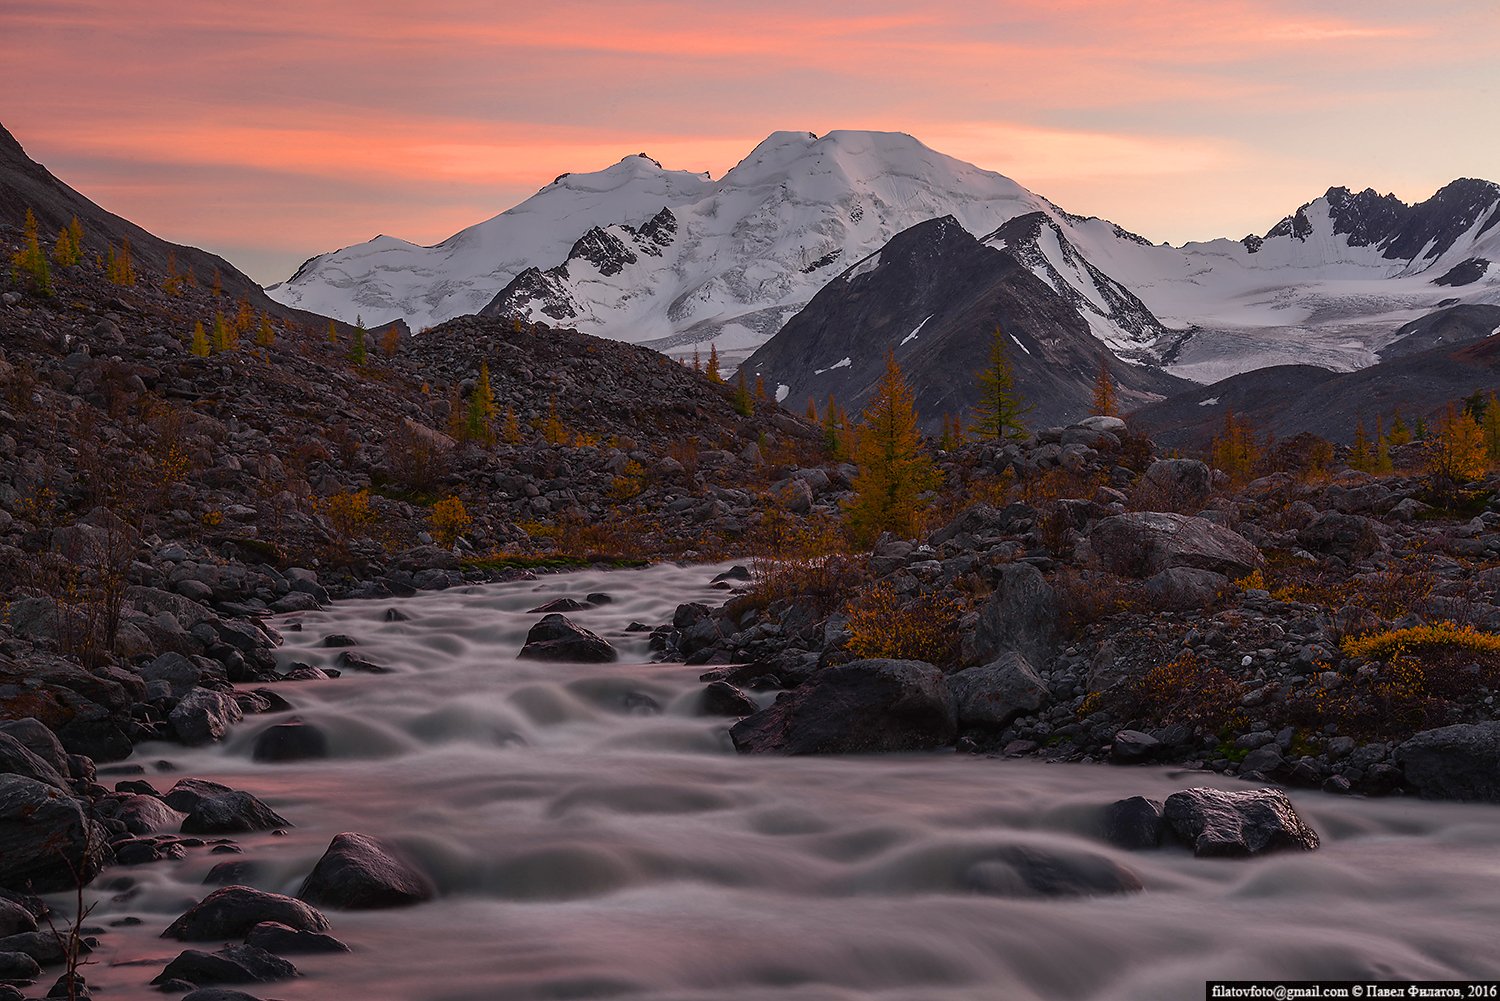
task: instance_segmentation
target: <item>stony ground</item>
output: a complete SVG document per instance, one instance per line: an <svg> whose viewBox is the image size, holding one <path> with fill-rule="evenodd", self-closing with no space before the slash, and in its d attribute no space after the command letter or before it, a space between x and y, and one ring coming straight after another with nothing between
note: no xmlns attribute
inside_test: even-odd
<svg viewBox="0 0 1500 1001"><path fill-rule="evenodd" d="M654 634L661 655L705 666L705 706L727 717L742 752L832 753L935 748L1061 760L1180 763L1258 780L1352 792L1500 800L1500 640L1500 478L1442 489L1423 471L1422 445L1397 451L1398 473L1378 478L1313 459L1327 449L1307 439L1285 443L1259 478L1241 484L1193 459L1167 458L1114 417L1038 432L1019 443L966 445L938 455L945 486L926 500L928 529L916 540L882 537L870 552L850 552L839 530L855 469L829 459L819 431L764 400L736 409L733 390L644 350L551 328L463 318L391 347L372 331L363 365L323 331L276 325L274 343L256 345L253 317L237 349L199 359L187 350L193 322L238 308L200 288L172 297L147 280L122 289L85 270L63 274L52 299L0 288L0 865L0 982L65 959L34 896L87 881L112 860L142 864L285 823L254 796L194 779L164 792L137 778L101 783L98 769L149 737L198 744L220 739L243 715L283 708L267 615L315 607L335 597L389 595L597 562L747 557L724 581L723 606L686 605ZM271 968L288 935L323 935L322 917L299 901L262 896L214 903L235 915L236 953L183 953L162 982L185 989L214 967ZM304 892L421 895L420 879L380 860L380 845L332 845L333 867L384 873L385 883ZM522 655L609 660L614 652L552 608ZM486 362L499 409L492 442L455 441L451 409L473 389ZM266 755L305 754L317 733L277 728ZM1124 804L1119 821L1161 834L1172 818ZM456 497L468 518L444 538L439 505ZM759 711L744 690L780 690L775 705ZM1276 829L1308 848L1275 803ZM343 670L380 670L347 650Z"/></svg>

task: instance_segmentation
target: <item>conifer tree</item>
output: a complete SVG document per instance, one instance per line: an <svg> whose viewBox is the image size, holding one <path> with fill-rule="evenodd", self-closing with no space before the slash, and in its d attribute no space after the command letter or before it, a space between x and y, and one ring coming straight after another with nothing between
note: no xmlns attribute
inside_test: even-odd
<svg viewBox="0 0 1500 1001"><path fill-rule="evenodd" d="M22 248L14 254L11 259L12 267L18 279L23 276L30 280L34 291L43 296L51 296L51 273L47 256L40 246L37 221L32 210L28 207L23 226Z"/></svg>
<svg viewBox="0 0 1500 1001"><path fill-rule="evenodd" d="M833 459L840 460L848 458L843 431L844 422L842 412L832 392L830 392L826 402L822 422L824 434L825 447Z"/></svg>
<svg viewBox="0 0 1500 1001"><path fill-rule="evenodd" d="M1383 418L1377 416L1375 447L1372 472L1381 475L1386 475L1393 472L1393 462L1390 454L1389 443L1383 427Z"/></svg>
<svg viewBox="0 0 1500 1001"><path fill-rule="evenodd" d="M1348 464L1350 468L1363 472L1370 472L1373 468L1373 456L1362 416L1357 422L1354 440L1348 459Z"/></svg>
<svg viewBox="0 0 1500 1001"><path fill-rule="evenodd" d="M508 406L505 409L501 438L504 443L513 445L521 444L523 438L517 414L512 407Z"/></svg>
<svg viewBox="0 0 1500 1001"><path fill-rule="evenodd" d="M939 448L943 451L951 451L956 445L952 430L952 419L950 414L944 413L942 419L941 432L939 440Z"/></svg>
<svg viewBox="0 0 1500 1001"><path fill-rule="evenodd" d="M557 445L567 444L570 436L558 413L556 395L549 398L548 413L543 428L543 439L550 444Z"/></svg>
<svg viewBox="0 0 1500 1001"><path fill-rule="evenodd" d="M738 373L737 382L733 397L733 407L742 416L750 416L753 412L753 405L747 385L744 371L742 367Z"/></svg>
<svg viewBox="0 0 1500 1001"><path fill-rule="evenodd" d="M1484 417L1481 423L1487 459L1492 464L1500 463L1500 400L1493 391L1487 398L1484 413Z"/></svg>
<svg viewBox="0 0 1500 1001"><path fill-rule="evenodd" d="M1029 409L1021 401L1014 387L1014 374L1005 348L1003 331L998 326L993 333L988 367L978 373L980 397L975 406L971 428L981 439L1000 440L1019 440L1025 438L1026 433L1022 418Z"/></svg>
<svg viewBox="0 0 1500 1001"><path fill-rule="evenodd" d="M757 400L763 401L768 399L765 383L762 375L757 374L754 386L754 393Z"/></svg>
<svg viewBox="0 0 1500 1001"><path fill-rule="evenodd" d="M711 344L711 348L709 358L706 366L705 373L710 382L717 383L722 383L723 379L720 370L719 358L715 342Z"/></svg>
<svg viewBox="0 0 1500 1001"><path fill-rule="evenodd" d="M210 344L201 320L195 322L190 347L190 354L195 357L206 358L210 353Z"/></svg>
<svg viewBox="0 0 1500 1001"><path fill-rule="evenodd" d="M1487 462L1483 429L1474 420L1470 412L1450 403L1439 423L1429 458L1429 471L1442 487L1470 482L1483 476Z"/></svg>
<svg viewBox="0 0 1500 1001"><path fill-rule="evenodd" d="M920 495L938 486L939 476L921 442L913 396L891 351L887 352L885 373L865 411L855 437L853 458L858 468L853 484L855 494L845 511L852 534L864 543L872 542L881 532L890 531L906 539L915 535L921 527L922 504Z"/></svg>
<svg viewBox="0 0 1500 1001"><path fill-rule="evenodd" d="M819 423L820 420L814 398L810 395L808 398L807 407L805 414L807 420L813 423Z"/></svg>
<svg viewBox="0 0 1500 1001"><path fill-rule="evenodd" d="M221 352L233 350L238 347L238 334L232 325L227 321L222 313L215 312L210 340L212 348L215 352Z"/></svg>
<svg viewBox="0 0 1500 1001"><path fill-rule="evenodd" d="M1103 416L1118 416L1117 391L1106 360L1101 356L1100 366L1094 383L1091 410L1091 414Z"/></svg>
<svg viewBox="0 0 1500 1001"><path fill-rule="evenodd" d="M1412 433L1414 441L1425 441L1429 435L1429 429L1424 418L1419 415L1414 424Z"/></svg>
<svg viewBox="0 0 1500 1001"><path fill-rule="evenodd" d="M474 389L470 394L465 419L465 435L468 439L490 444L495 441L492 423L497 411L491 384L487 360L484 360Z"/></svg>
<svg viewBox="0 0 1500 1001"><path fill-rule="evenodd" d="M1410 443L1412 439L1412 432L1403 419L1399 407L1394 411L1392 425L1387 440L1391 446L1402 446Z"/></svg>
<svg viewBox="0 0 1500 1001"><path fill-rule="evenodd" d="M1248 419L1237 417L1231 409L1226 411L1224 422L1221 432L1210 443L1210 463L1227 474L1233 483L1241 484L1252 478L1260 458L1261 453L1255 441L1253 427Z"/></svg>
<svg viewBox="0 0 1500 1001"><path fill-rule="evenodd" d="M330 319L327 332L327 341L329 345L337 346L339 342L339 337L335 320Z"/></svg>
<svg viewBox="0 0 1500 1001"><path fill-rule="evenodd" d="M696 373L702 373L702 367L701 358L698 346L695 344L692 362L692 370Z"/></svg>
<svg viewBox="0 0 1500 1001"><path fill-rule="evenodd" d="M394 358L398 351L401 337L400 331L396 323L392 323L382 336L382 352L387 359Z"/></svg>
<svg viewBox="0 0 1500 1001"><path fill-rule="evenodd" d="M367 362L366 331L361 321L356 325L348 356L350 362L357 367L363 367Z"/></svg>
<svg viewBox="0 0 1500 1001"><path fill-rule="evenodd" d="M128 287L136 284L136 275L133 265L129 238L122 240L122 247L117 252L112 244L107 244L107 256L106 277L112 284Z"/></svg>
<svg viewBox="0 0 1500 1001"><path fill-rule="evenodd" d="M175 251L169 251L167 266L167 273L163 280L163 288L170 296L180 296L185 282L184 278L178 271Z"/></svg>
<svg viewBox="0 0 1500 1001"><path fill-rule="evenodd" d="M255 342L257 346L268 349L275 344L275 333L268 314L260 312Z"/></svg>
<svg viewBox="0 0 1500 1001"><path fill-rule="evenodd" d="M75 214L69 224L60 228L53 249L53 260L61 267L71 267L82 263L81 228Z"/></svg>
<svg viewBox="0 0 1500 1001"><path fill-rule="evenodd" d="M223 293L222 278L220 270L216 268L213 274L213 278L211 290L211 294L216 298L221 297Z"/></svg>
<svg viewBox="0 0 1500 1001"><path fill-rule="evenodd" d="M455 383L450 387L448 401L449 405L447 423L447 430L450 437L459 442L466 440L466 426L467 410L462 395L460 386Z"/></svg>

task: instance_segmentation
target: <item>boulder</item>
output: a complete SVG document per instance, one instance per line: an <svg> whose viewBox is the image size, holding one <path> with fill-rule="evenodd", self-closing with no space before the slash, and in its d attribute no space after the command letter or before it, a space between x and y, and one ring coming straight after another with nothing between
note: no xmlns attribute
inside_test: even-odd
<svg viewBox="0 0 1500 1001"><path fill-rule="evenodd" d="M179 741L191 747L221 740L231 725L244 717L242 711L232 694L204 689L195 689L181 699L168 716Z"/></svg>
<svg viewBox="0 0 1500 1001"><path fill-rule="evenodd" d="M68 753L52 730L39 720L29 717L0 722L0 733L7 734L17 740L34 754L44 760L61 775L69 775Z"/></svg>
<svg viewBox="0 0 1500 1001"><path fill-rule="evenodd" d="M611 662L617 659L617 653L609 643L594 633L577 625L559 612L546 615L529 630L525 644L518 655L522 658L583 663Z"/></svg>
<svg viewBox="0 0 1500 1001"><path fill-rule="evenodd" d="M956 730L956 709L942 672L926 662L870 659L827 668L791 692L782 693L773 705L737 723L730 732L735 747L743 753L772 752L790 754L846 753L916 750L944 746L953 741Z"/></svg>
<svg viewBox="0 0 1500 1001"><path fill-rule="evenodd" d="M1125 849L1138 850L1160 847L1164 831L1163 804L1157 801L1139 796L1134 796L1114 802L1107 807L1103 819L1103 837L1110 843Z"/></svg>
<svg viewBox="0 0 1500 1001"><path fill-rule="evenodd" d="M261 1001L259 997L237 990L222 988L206 987L192 991L182 997L179 1001Z"/></svg>
<svg viewBox="0 0 1500 1001"><path fill-rule="evenodd" d="M160 831L179 830L186 815L173 809L161 800L150 795L132 795L121 801L115 816L131 834L142 835L155 833Z"/></svg>
<svg viewBox="0 0 1500 1001"><path fill-rule="evenodd" d="M36 918L29 910L16 902L0 895L0 937L36 931L37 927Z"/></svg>
<svg viewBox="0 0 1500 1001"><path fill-rule="evenodd" d="M254 945L228 946L213 953L197 950L186 950L168 964L163 972L151 982L157 985L178 981L199 985L269 982L297 976L297 969L290 963Z"/></svg>
<svg viewBox="0 0 1500 1001"><path fill-rule="evenodd" d="M20 775L51 786L65 792L69 790L65 775L48 762L33 752L19 740L7 733L0 732L0 773Z"/></svg>
<svg viewBox="0 0 1500 1001"><path fill-rule="evenodd" d="M1376 552L1382 546L1374 521L1362 516L1334 511L1324 511L1308 525L1297 532L1298 543L1307 550L1340 559L1347 563L1353 563Z"/></svg>
<svg viewBox="0 0 1500 1001"><path fill-rule="evenodd" d="M1233 588L1229 578L1215 571L1185 567L1172 567L1146 578L1143 589L1147 606L1153 611L1189 611L1207 609L1219 602Z"/></svg>
<svg viewBox="0 0 1500 1001"><path fill-rule="evenodd" d="M955 700L958 726L974 726L1002 727L1018 716L1039 710L1050 696L1047 687L1024 656L1013 650L1001 654L999 658L989 664L968 668L951 676L946 680Z"/></svg>
<svg viewBox="0 0 1500 1001"><path fill-rule="evenodd" d="M1017 651L1034 668L1044 670L1049 666L1056 651L1058 606L1056 594L1040 572L1029 564L1005 564L999 568L994 590L980 611L974 632L966 641L966 660L984 663L992 662L1002 653L1009 650Z"/></svg>
<svg viewBox="0 0 1500 1001"><path fill-rule="evenodd" d="M242 790L201 798L188 814L181 827L182 833L205 834L219 834L274 830L292 825L255 796Z"/></svg>
<svg viewBox="0 0 1500 1001"><path fill-rule="evenodd" d="M49 929L45 931L37 931L14 934L0 939L0 953L21 953L29 956L43 967L58 965L66 961L66 953L62 939ZM93 950L86 939L80 942L80 952L86 954Z"/></svg>
<svg viewBox="0 0 1500 1001"><path fill-rule="evenodd" d="M348 909L373 909L406 906L431 899L436 891L431 880L387 846L373 838L357 833L341 833L335 837L297 893L300 898L326 906Z"/></svg>
<svg viewBox="0 0 1500 1001"><path fill-rule="evenodd" d="M231 788L220 783L198 778L186 778L178 781L162 798L169 806L181 812L188 813L195 809L199 802L206 798L232 792Z"/></svg>
<svg viewBox="0 0 1500 1001"><path fill-rule="evenodd" d="M351 951L345 943L327 934L292 928L277 922L262 922L254 927L246 937L246 944L255 946L278 955L312 954Z"/></svg>
<svg viewBox="0 0 1500 1001"><path fill-rule="evenodd" d="M33 981L40 977L42 967L34 958L23 952L0 952L0 982L19 981Z"/></svg>
<svg viewBox="0 0 1500 1001"><path fill-rule="evenodd" d="M159 655L149 662L138 668L141 677L147 681L161 681L173 695L180 698L189 694L202 680L202 672L194 662L184 655L174 652L167 652Z"/></svg>
<svg viewBox="0 0 1500 1001"><path fill-rule="evenodd" d="M1172 794L1164 803L1163 816L1174 835L1190 847L1197 857L1244 857L1285 849L1313 850L1319 847L1319 837L1299 816L1284 793L1274 789L1231 791L1208 788L1196 788Z"/></svg>
<svg viewBox="0 0 1500 1001"><path fill-rule="evenodd" d="M313 932L327 932L329 923L322 913L301 899L242 886L228 886L214 891L178 918L163 932L161 937L187 941L217 941L242 938L260 923L274 922L288 928Z"/></svg>
<svg viewBox="0 0 1500 1001"><path fill-rule="evenodd" d="M1105 856L1079 851L1057 850L1015 845L998 849L968 866L960 878L964 888L974 892L998 896L1051 898L1107 895L1141 891L1144 885L1136 874Z"/></svg>
<svg viewBox="0 0 1500 1001"><path fill-rule="evenodd" d="M1102 519L1090 533L1089 544L1094 556L1106 570L1126 577L1147 578L1173 567L1184 567L1211 571L1233 577L1245 576L1264 563L1258 549L1241 535L1204 518L1161 512L1133 512Z"/></svg>
<svg viewBox="0 0 1500 1001"><path fill-rule="evenodd" d="M726 681L718 680L710 683L705 687L703 694L702 713L709 716L744 717L755 713L759 708L756 702L740 689Z"/></svg>
<svg viewBox="0 0 1500 1001"><path fill-rule="evenodd" d="M294 719L267 727L256 736L252 751L252 758L257 761L270 762L287 762L326 758L329 753L328 738L320 728L298 719Z"/></svg>
<svg viewBox="0 0 1500 1001"><path fill-rule="evenodd" d="M1419 732L1396 747L1396 759L1408 783L1424 798L1469 801L1500 802L1500 721L1487 721L1473 724L1457 724Z"/></svg>
<svg viewBox="0 0 1500 1001"><path fill-rule="evenodd" d="M1155 756L1161 749L1161 741L1149 734L1135 730L1121 730L1114 735L1111 746L1111 760L1117 763L1132 764L1144 762Z"/></svg>
<svg viewBox="0 0 1500 1001"><path fill-rule="evenodd" d="M74 888L77 878L89 883L109 859L108 834L100 824L88 818L78 802L56 787L21 775L0 774L0 889L45 893Z"/></svg>
<svg viewBox="0 0 1500 1001"><path fill-rule="evenodd" d="M564 597L554 599L536 607L527 610L528 614L541 613L560 613L585 610L589 608L590 604L571 598Z"/></svg>
<svg viewBox="0 0 1500 1001"><path fill-rule="evenodd" d="M1207 503L1213 493L1213 475L1211 469L1202 461L1190 459L1161 459L1153 462L1142 476L1141 486L1146 495L1174 509L1200 511Z"/></svg>

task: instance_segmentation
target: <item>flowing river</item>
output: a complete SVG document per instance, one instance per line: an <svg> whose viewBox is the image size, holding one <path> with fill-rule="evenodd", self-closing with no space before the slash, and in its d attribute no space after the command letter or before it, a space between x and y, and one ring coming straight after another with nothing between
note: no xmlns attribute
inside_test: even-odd
<svg viewBox="0 0 1500 1001"><path fill-rule="evenodd" d="M159 998L149 979L186 945L156 937L170 921L211 890L203 876L226 858L252 863L251 886L292 894L337 832L357 831L394 842L432 874L441 892L434 902L399 910L327 913L353 954L295 956L299 979L243 988L263 998L431 1001L615 998L660 1001L990 1001L994 999L1198 999L1207 978L1500 978L1500 808L1293 793L1298 810L1322 834L1322 850L1243 860L1200 860L1177 848L1128 853L1099 839L1100 808L1127 795L1158 797L1195 785L1242 786L1204 773L980 758L947 753L837 758L738 757L728 745L726 720L698 716L700 668L649 663L646 635L625 626L666 621L679 601L723 599L708 583L719 567L658 566L644 570L585 572L387 600L341 602L323 611L279 617L283 660L331 666L338 651L320 646L327 634L346 633L391 673L279 685L299 716L329 733L331 758L283 765L251 761L254 734L288 714L251 717L219 747L141 746L136 755L159 790L190 774L253 791L296 825L285 835L242 835L243 857L193 849L185 860L109 869L94 886L92 925L109 929L85 974L102 998ZM609 639L622 653L620 663L582 666L516 660L537 604L602 590L614 603L569 615ZM1040 897L1005 868L1014 847L1103 857L1136 873L1145 890L1104 896Z"/></svg>

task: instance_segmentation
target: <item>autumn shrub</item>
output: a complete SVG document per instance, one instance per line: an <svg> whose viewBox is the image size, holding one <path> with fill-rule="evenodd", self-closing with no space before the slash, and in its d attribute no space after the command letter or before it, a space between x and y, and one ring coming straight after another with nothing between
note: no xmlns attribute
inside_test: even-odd
<svg viewBox="0 0 1500 1001"><path fill-rule="evenodd" d="M472 520L460 498L453 496L440 501L433 505L431 512L431 524L433 537L442 548L451 549L455 546L460 535L471 526Z"/></svg>
<svg viewBox="0 0 1500 1001"><path fill-rule="evenodd" d="M1383 659L1408 653L1419 654L1432 651L1457 650L1483 654L1500 654L1500 634L1482 632L1470 626L1460 626L1452 622L1441 622L1381 631L1358 637L1345 637L1340 647L1347 656L1369 659Z"/></svg>
<svg viewBox="0 0 1500 1001"><path fill-rule="evenodd" d="M845 603L857 590L867 573L865 559L850 552L848 541L839 524L827 519L801 520L777 507L767 511L760 524L746 541L750 552L751 594L761 607L782 600L803 600L811 602L820 612L827 613Z"/></svg>
<svg viewBox="0 0 1500 1001"><path fill-rule="evenodd" d="M1202 662L1192 651L1183 651L1170 660L1153 665L1130 682L1107 694L1106 701L1119 716L1150 726L1187 725L1200 732L1210 733L1236 727L1245 721L1238 703L1243 695L1243 686L1221 668Z"/></svg>
<svg viewBox="0 0 1500 1001"><path fill-rule="evenodd" d="M880 581L861 592L844 607L849 635L847 648L859 658L882 658L925 661L941 666L955 664L959 655L959 636L958 623L966 608L961 601L943 595L924 592L904 602L889 583Z"/></svg>
<svg viewBox="0 0 1500 1001"><path fill-rule="evenodd" d="M1063 566L1049 579L1056 598L1059 625L1066 635L1080 635L1087 626L1116 614L1140 610L1139 586L1131 584L1118 576L1100 571L1076 569L1070 566Z"/></svg>
<svg viewBox="0 0 1500 1001"><path fill-rule="evenodd" d="M452 446L437 432L402 418L387 436L384 443L386 465L395 481L403 486L416 491L428 491L447 475L450 467L449 454Z"/></svg>
<svg viewBox="0 0 1500 1001"><path fill-rule="evenodd" d="M345 544L357 537L367 534L375 523L376 515L370 505L370 494L368 490L363 489L356 491L340 491L318 502L318 511L327 518L338 540Z"/></svg>
<svg viewBox="0 0 1500 1001"><path fill-rule="evenodd" d="M642 493L646 486L646 470L636 460L627 460L620 472L612 478L608 493L611 498L617 501L630 500Z"/></svg>

